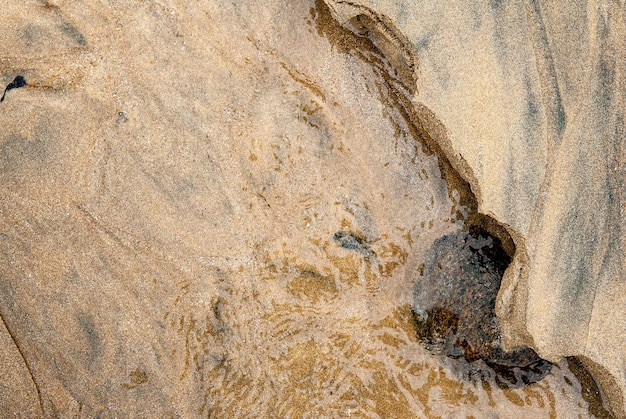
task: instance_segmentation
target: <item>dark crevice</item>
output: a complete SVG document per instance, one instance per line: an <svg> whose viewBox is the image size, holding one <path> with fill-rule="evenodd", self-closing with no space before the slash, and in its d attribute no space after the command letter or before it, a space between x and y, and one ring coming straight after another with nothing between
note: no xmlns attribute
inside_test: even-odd
<svg viewBox="0 0 626 419"><path fill-rule="evenodd" d="M463 358L469 364L483 359L489 368L495 372L497 381L508 387L515 387L535 382L545 377L552 367L550 363L542 359L530 348L506 350L501 346L502 336L501 325L495 313L496 300L502 277L511 260L499 240L478 226L470 226L469 232L459 231L444 236L436 240L425 256L423 269L415 285L413 311L417 336L423 346L432 353L456 359ZM471 368L477 371L482 370L478 365L469 367L461 362L454 367L461 370Z"/></svg>
<svg viewBox="0 0 626 419"><path fill-rule="evenodd" d="M588 404L589 413L594 417L600 419L614 419L616 416L606 407L608 404L606 400L606 396L598 384L596 379L585 364L583 360L576 357L568 357L567 360L568 367L581 384L581 393L583 398ZM617 387L615 383L611 383L613 387Z"/></svg>
<svg viewBox="0 0 626 419"><path fill-rule="evenodd" d="M2 315L0 315L0 319L4 325L14 344L26 368L30 378L34 385L36 390L39 407L43 415L45 412L43 407L43 403L42 394L40 388L35 378L30 365L21 348L14 334Z"/></svg>

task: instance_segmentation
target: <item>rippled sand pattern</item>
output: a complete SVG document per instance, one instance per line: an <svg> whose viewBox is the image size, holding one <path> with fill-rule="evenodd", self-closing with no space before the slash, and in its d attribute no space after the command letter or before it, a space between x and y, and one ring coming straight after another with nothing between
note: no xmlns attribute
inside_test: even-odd
<svg viewBox="0 0 626 419"><path fill-rule="evenodd" d="M235 273L228 278L239 286L227 290L213 304L213 310L203 318L179 319L180 332L186 337L188 371L194 378L198 390L207 395L203 411L213 417L422 417L546 417L587 417L586 405L581 400L579 383L564 364L557 365L545 380L523 388L510 388L497 382L494 375L484 371L470 375L452 372L446 362L427 353L416 340L410 308L406 300L410 292L401 283L374 270L375 265L359 256L332 256L329 250L330 263L325 274L297 264L296 257L273 259L257 278Z"/></svg>

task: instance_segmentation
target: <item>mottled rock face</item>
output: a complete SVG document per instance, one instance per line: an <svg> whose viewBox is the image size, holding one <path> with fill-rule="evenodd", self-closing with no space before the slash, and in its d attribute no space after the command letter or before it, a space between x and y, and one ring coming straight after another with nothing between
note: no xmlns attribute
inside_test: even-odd
<svg viewBox="0 0 626 419"><path fill-rule="evenodd" d="M432 352L455 358L463 357L469 362L483 359L489 364L506 367L536 368L540 363L543 369L548 366L532 349L526 348L508 351L501 348L501 327L494 311L496 299L502 276L510 261L499 240L482 229L474 228L467 232L459 231L437 239L426 256L420 277L415 285L414 298L414 315L418 336L426 348Z"/></svg>

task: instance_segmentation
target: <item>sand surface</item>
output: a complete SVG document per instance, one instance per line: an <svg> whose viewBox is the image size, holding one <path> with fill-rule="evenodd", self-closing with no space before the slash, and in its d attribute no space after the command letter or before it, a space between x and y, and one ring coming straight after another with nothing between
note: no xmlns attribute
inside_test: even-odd
<svg viewBox="0 0 626 419"><path fill-rule="evenodd" d="M12 1L1 11L5 23L0 29L0 71L5 87L21 75L27 85L7 91L0 108L0 350L0 405L10 417L458 417L588 417L592 410L570 363L562 360L543 381L527 386L509 386L484 365L469 367L430 354L417 340L412 316L413 290L424 255L438 237L460 230L472 210L446 164L404 107L399 95L410 94L391 62L364 38L359 38L336 25L321 1L227 2Z"/></svg>

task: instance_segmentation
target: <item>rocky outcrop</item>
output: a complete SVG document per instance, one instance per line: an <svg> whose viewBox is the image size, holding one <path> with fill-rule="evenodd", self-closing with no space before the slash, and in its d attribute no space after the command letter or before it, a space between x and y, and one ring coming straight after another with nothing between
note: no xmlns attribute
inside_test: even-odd
<svg viewBox="0 0 626 419"><path fill-rule="evenodd" d="M402 66L407 83L415 83L414 106L456 169L471 185L480 213L491 216L504 226L515 242L516 251L499 293L497 312L502 323L507 347L530 345L543 357L554 361L574 354L587 362L602 382L616 412L624 415L626 380L626 296L625 289L626 154L625 149L626 79L624 72L626 31L624 1L560 2L532 0L461 3L393 0L327 1L334 17L343 24L358 30L359 22L367 21L371 31L378 33L395 53L395 64Z"/></svg>

